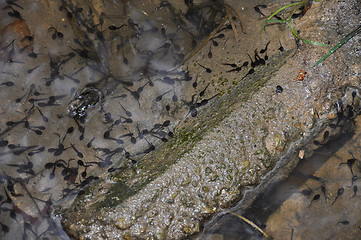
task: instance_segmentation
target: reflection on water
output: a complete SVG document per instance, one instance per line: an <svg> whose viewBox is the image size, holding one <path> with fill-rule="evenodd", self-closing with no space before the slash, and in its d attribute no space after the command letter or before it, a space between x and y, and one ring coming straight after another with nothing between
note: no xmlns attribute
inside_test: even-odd
<svg viewBox="0 0 361 240"><path fill-rule="evenodd" d="M344 106L341 100L334 105L339 117L332 120L324 131L319 134L314 140L298 151L299 163L287 178L270 185L266 191L259 193L256 199L249 208L238 213L253 222L274 239L359 239L361 232L361 218L358 210L361 202L358 190L360 186L361 166L360 156L361 144L360 139L361 133L360 116L353 119L358 112L359 107L355 100L358 95L358 90L352 90L352 100L350 105ZM231 214L225 214L209 229L209 225L200 239L266 239L262 234L244 221Z"/></svg>
<svg viewBox="0 0 361 240"><path fill-rule="evenodd" d="M180 68L181 63L197 44L214 29L225 14L224 6L205 2L199 5L181 3L186 13L179 16L177 8L168 2L150 3L145 10L142 1L93 1L75 2L64 1L29 1L21 4L16 1L3 1L0 5L2 10L0 40L1 79L0 136L0 161L2 168L0 175L0 222L2 239L32 239L67 238L57 223L58 219L51 215L51 208L65 203L89 183L98 179L103 174L115 171L123 165L133 164L144 155L154 150L159 143L168 141L178 120L188 115L196 116L198 108L206 105L213 96L207 94L207 87L197 95L197 85L187 71ZM206 18L206 14L211 13L212 18Z"/></svg>

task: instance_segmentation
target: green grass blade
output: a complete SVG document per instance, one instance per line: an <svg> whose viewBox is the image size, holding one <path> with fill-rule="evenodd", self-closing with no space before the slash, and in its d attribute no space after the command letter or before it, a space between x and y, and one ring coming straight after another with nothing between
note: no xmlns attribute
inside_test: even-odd
<svg viewBox="0 0 361 240"><path fill-rule="evenodd" d="M266 20L266 23L280 23L282 24L287 23L283 20Z"/></svg>
<svg viewBox="0 0 361 240"><path fill-rule="evenodd" d="M263 29L264 29L266 25L269 21L273 17L278 13L283 10L289 7L299 5L303 3L301 2L297 2L295 3L289 4L280 8L274 12L274 13L270 15L264 23L261 29L260 34L261 36Z"/></svg>
<svg viewBox="0 0 361 240"><path fill-rule="evenodd" d="M325 55L318 61L315 63L313 67L315 67L320 63L323 61L339 48L345 43L353 37L360 32L361 32L361 26L349 34L344 38L336 45Z"/></svg>
<svg viewBox="0 0 361 240"><path fill-rule="evenodd" d="M292 24L292 20L290 18L290 22L289 20L291 30L294 36L299 39L306 43L318 46L330 46L327 44L316 42L309 40L304 39L297 35L296 31L294 29Z"/></svg>
<svg viewBox="0 0 361 240"><path fill-rule="evenodd" d="M274 12L274 13L270 15L271 16L266 19L269 20L278 13L283 10L287 8L293 6L300 5L303 3L301 2L297 2L295 3L289 4L280 8Z"/></svg>

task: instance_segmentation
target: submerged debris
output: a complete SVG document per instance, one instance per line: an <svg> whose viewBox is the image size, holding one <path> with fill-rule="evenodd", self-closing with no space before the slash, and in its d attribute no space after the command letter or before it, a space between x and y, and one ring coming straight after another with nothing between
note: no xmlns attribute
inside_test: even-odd
<svg viewBox="0 0 361 240"><path fill-rule="evenodd" d="M81 92L76 94L74 98L70 103L68 108L67 113L70 117L75 117L80 118L84 117L88 108L92 108L101 103L102 99L102 94L98 89L90 87L86 87L88 88L84 88Z"/></svg>

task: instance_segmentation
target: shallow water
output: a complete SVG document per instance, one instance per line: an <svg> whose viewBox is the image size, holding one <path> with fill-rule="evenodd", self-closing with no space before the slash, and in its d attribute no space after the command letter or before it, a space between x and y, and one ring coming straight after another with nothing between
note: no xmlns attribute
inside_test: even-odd
<svg viewBox="0 0 361 240"><path fill-rule="evenodd" d="M358 239L361 234L361 217L357 210L360 206L360 196L358 190L360 186L359 180L361 173L360 149L361 117L358 117L354 120L335 120L309 144L298 151L300 161L297 166L286 179L277 182L269 186L265 192L259 193L252 205L244 211L235 211L259 227L267 234L268 238L249 224L232 214L226 214L210 227L206 228L200 239L335 239Z"/></svg>
<svg viewBox="0 0 361 240"><path fill-rule="evenodd" d="M204 20L202 10L210 11L206 4L201 7L188 24L175 17L172 6L186 12L188 7L181 1L176 1L171 5L159 5L150 1L81 1L27 1L1 2L2 14L0 21L0 61L0 98L5 103L0 106L0 163L4 170L0 172L1 196L0 222L3 239L68 239L59 223L61 216L53 214L52 208L68 206L74 197L89 183L124 167L132 168L142 157L155 150L159 145L173 137L173 131L183 119L197 116L222 89L210 76L220 79L222 86L229 80L213 74L215 65L227 63L227 57L213 61L217 55L228 49L241 48L235 43L230 43L234 33L227 22L216 40L210 40L204 48L200 61L193 62L187 66L181 66L186 57L214 28L224 11L202 26L196 25ZM280 226L276 213L291 196L296 196L306 209L314 210L323 199L321 185L326 188L328 208L344 202L343 198L357 185L357 180L349 189L349 176L346 182L332 185L333 181L321 182L309 177L300 177L296 175L288 186L277 185L281 190L271 203L262 197L255 211L249 210L245 215L274 236L284 231L287 240L293 231L294 239L299 236L309 239L302 225L289 219ZM252 74L253 66L238 68L250 60L254 64L263 65L256 61L255 41L249 45L242 44L242 57L237 56L237 69L225 64L218 71L245 76ZM225 239L239 239L245 232L249 233L245 239L257 238L258 233L231 216L225 228L213 228L211 232L223 235ZM333 148L331 153L320 152L315 169L320 169L337 149ZM281 40L271 42L269 49L276 52L281 46ZM335 174L342 170L348 173L348 168L343 164L339 166L337 161ZM349 217L348 224L342 219L336 226L350 226L354 218ZM332 206L336 194L342 185L344 192ZM288 45L282 40L284 48L294 47L293 38ZM344 163L351 156L347 152L341 155ZM256 47L265 48L266 39ZM262 17L259 13L254 12L251 5L253 16ZM253 36L258 42L258 31L255 38L249 31L247 36ZM254 26L257 21L252 19L250 26ZM266 54L258 56L259 60L265 58ZM198 69L190 74L189 68ZM311 170L307 175L314 174L316 170ZM319 193L321 198L312 200ZM272 94L278 96L272 88ZM357 193L351 200L357 199ZM310 163L308 158L303 162Z"/></svg>
<svg viewBox="0 0 361 240"><path fill-rule="evenodd" d="M0 74L1 78L0 95L3 102L0 108L1 144L0 160L2 168L0 197L1 205L0 219L2 239L64 239L68 238L58 223L58 217L51 214L53 207L70 203L72 198L89 183L126 165L133 165L144 155L155 150L156 146L173 136L172 130L180 119L197 115L197 108L205 106L210 98L204 86L196 86L195 81L181 65L185 57L214 27L224 10L216 11L213 19L198 26L199 20L189 21L187 27L177 19L170 4L159 5L154 3L105 1L76 3L69 1L2 1L0 5L1 10L0 57ZM206 6L197 10L194 17L202 18L203 10L210 9Z"/></svg>

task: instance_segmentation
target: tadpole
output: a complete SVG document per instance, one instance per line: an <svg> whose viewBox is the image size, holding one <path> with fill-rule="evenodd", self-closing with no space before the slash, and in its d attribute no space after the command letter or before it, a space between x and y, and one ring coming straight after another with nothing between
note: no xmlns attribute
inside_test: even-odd
<svg viewBox="0 0 361 240"><path fill-rule="evenodd" d="M6 2L8 5L12 5L17 7L21 9L25 9L23 7L16 3L12 0L6 0Z"/></svg>
<svg viewBox="0 0 361 240"><path fill-rule="evenodd" d="M145 154L147 154L155 150L155 146L153 144L149 143L148 142L149 146L149 147L142 152Z"/></svg>
<svg viewBox="0 0 361 240"><path fill-rule="evenodd" d="M132 113L129 111L127 111L121 103L119 103L122 108L125 112L128 117L132 117Z"/></svg>
<svg viewBox="0 0 361 240"><path fill-rule="evenodd" d="M48 151L49 152L54 154L54 156L60 156L64 151L68 149L67 147L66 149L60 140L60 135L56 133L53 133L58 136L59 140L58 148L49 148Z"/></svg>
<svg viewBox="0 0 361 240"><path fill-rule="evenodd" d="M195 88L198 86L197 79L198 81L198 75L197 75L194 82L193 81L192 87Z"/></svg>
<svg viewBox="0 0 361 240"><path fill-rule="evenodd" d="M169 77L167 77L167 76L163 78L162 81L163 82L170 85L174 85L175 83L175 79L173 79Z"/></svg>
<svg viewBox="0 0 361 240"><path fill-rule="evenodd" d="M78 127L78 131L82 134L79 136L79 140L82 141L84 138L85 131L85 127L79 124L77 120L74 118L73 118L76 123Z"/></svg>
<svg viewBox="0 0 361 240"><path fill-rule="evenodd" d="M28 54L28 56L35 59L35 57L36 59L38 54L34 53L33 49L31 49L31 53Z"/></svg>
<svg viewBox="0 0 361 240"><path fill-rule="evenodd" d="M210 84L209 82L206 87L199 93L199 96L202 97L204 96L205 92L209 86Z"/></svg>
<svg viewBox="0 0 361 240"><path fill-rule="evenodd" d="M140 100L139 102L140 96L140 92L144 89L140 88L139 88L135 91L133 91L124 86L124 87L132 96L137 102L140 107Z"/></svg>
<svg viewBox="0 0 361 240"><path fill-rule="evenodd" d="M14 86L14 82L10 81L5 82L1 83L1 85L4 85L9 87Z"/></svg>
<svg viewBox="0 0 361 240"><path fill-rule="evenodd" d="M353 158L349 159L348 158L347 162L343 162L338 165L340 166L344 164L348 164L347 165L349 168L353 177L354 176L356 175L353 173L352 165L356 162L357 159Z"/></svg>
<svg viewBox="0 0 361 240"><path fill-rule="evenodd" d="M315 201L316 201L320 199L320 194L316 194L311 201L309 205L309 208L314 200Z"/></svg>
<svg viewBox="0 0 361 240"><path fill-rule="evenodd" d="M212 58L213 54L212 55L212 50L211 49L212 45L211 44L209 50L208 54L208 58Z"/></svg>
<svg viewBox="0 0 361 240"><path fill-rule="evenodd" d="M204 70L208 73L211 73L213 71L211 69L202 65L198 63L198 65L202 67L204 69L206 69Z"/></svg>
<svg viewBox="0 0 361 240"><path fill-rule="evenodd" d="M235 63L231 64L228 64L226 63L222 65L228 65L232 67L234 68L225 72L234 72L234 71L238 72L242 70L242 68L248 66L249 62L247 61L246 61L241 65L243 66L238 67ZM253 67L250 71L252 70L252 73L250 73L251 75L254 71Z"/></svg>
<svg viewBox="0 0 361 240"><path fill-rule="evenodd" d="M281 43L279 39L279 46L280 44L279 51L282 52L284 51L284 48Z"/></svg>
<svg viewBox="0 0 361 240"><path fill-rule="evenodd" d="M265 47L265 48L260 50L260 54L262 54L266 52L269 44L271 41L268 41Z"/></svg>
<svg viewBox="0 0 361 240"><path fill-rule="evenodd" d="M234 67L232 68L235 68L237 67L237 64L235 63L222 63L222 65Z"/></svg>
<svg viewBox="0 0 361 240"><path fill-rule="evenodd" d="M118 27L113 25L112 25L108 27L110 30L114 31L121 28L125 26L125 24L122 25Z"/></svg>
<svg viewBox="0 0 361 240"><path fill-rule="evenodd" d="M173 93L172 100L173 102L177 102L178 101L178 97L174 91Z"/></svg>
<svg viewBox="0 0 361 240"><path fill-rule="evenodd" d="M95 137L95 135L87 144L87 148L91 148L92 146L92 142L94 141Z"/></svg>
<svg viewBox="0 0 361 240"><path fill-rule="evenodd" d="M265 65L265 60L261 58L258 54L257 50L256 48L254 52L255 56L255 62L256 66L261 65Z"/></svg>
<svg viewBox="0 0 361 240"><path fill-rule="evenodd" d="M20 103L25 96L26 94L23 95L23 96L16 99L15 101L16 103Z"/></svg>
<svg viewBox="0 0 361 240"><path fill-rule="evenodd" d="M329 136L329 131L325 131L323 135L323 142L325 142Z"/></svg>
<svg viewBox="0 0 361 240"><path fill-rule="evenodd" d="M53 27L51 27L47 30L54 30L54 33L52 34L52 38L54 41L57 37L62 38L64 37L64 34L61 32L57 31L57 30L56 28L52 26Z"/></svg>
<svg viewBox="0 0 361 240"><path fill-rule="evenodd" d="M67 135L72 133L74 131L74 127L69 127L67 130L67 131L64 136L62 140L63 143Z"/></svg>
<svg viewBox="0 0 361 240"><path fill-rule="evenodd" d="M6 140L0 140L0 147L4 147L8 145L9 142Z"/></svg>
<svg viewBox="0 0 361 240"><path fill-rule="evenodd" d="M169 91L163 93L155 98L156 103L157 102L161 101L164 95L172 91L173 90L169 90Z"/></svg>
<svg viewBox="0 0 361 240"><path fill-rule="evenodd" d="M9 232L9 227L1 222L0 223L1 227L2 225L2 230L5 234Z"/></svg>
<svg viewBox="0 0 361 240"><path fill-rule="evenodd" d="M18 20L23 20L23 18L21 16L20 12L16 10L11 6L7 6L3 8L3 10L6 9L10 8L13 12L8 12L8 14L10 17L14 17L20 19Z"/></svg>
<svg viewBox="0 0 361 240"><path fill-rule="evenodd" d="M72 148L76 153L79 158L83 158L85 156L78 150L77 150L75 146L71 143L70 144Z"/></svg>
<svg viewBox="0 0 361 240"><path fill-rule="evenodd" d="M354 105L354 100L357 94L356 90L355 92L354 90L352 93L352 105Z"/></svg>
<svg viewBox="0 0 361 240"><path fill-rule="evenodd" d="M211 40L213 44L213 46L217 47L219 45L218 42L213 39L211 39Z"/></svg>
<svg viewBox="0 0 361 240"><path fill-rule="evenodd" d="M40 114L41 115L44 122L48 122L48 119L42 112L39 108L38 106L37 108Z"/></svg>
<svg viewBox="0 0 361 240"><path fill-rule="evenodd" d="M341 221L337 222L337 224L348 225L350 222L347 220L343 220L345 221Z"/></svg>
<svg viewBox="0 0 361 240"><path fill-rule="evenodd" d="M325 201L327 201L326 192L326 187L323 185L320 187L325 199Z"/></svg>
<svg viewBox="0 0 361 240"><path fill-rule="evenodd" d="M254 7L254 10L258 13L265 17L265 15L261 12L260 7L263 8L267 8L267 5L258 5Z"/></svg>
<svg viewBox="0 0 361 240"><path fill-rule="evenodd" d="M332 203L332 206L338 198L340 196L344 193L344 189L343 187L339 188L336 196L336 197Z"/></svg>
<svg viewBox="0 0 361 240"><path fill-rule="evenodd" d="M355 197L358 190L357 184L356 186L355 184L353 187L353 196L352 194L351 198Z"/></svg>
<svg viewBox="0 0 361 240"><path fill-rule="evenodd" d="M28 153L28 156L32 156L39 153L43 152L45 149L45 147L43 146L41 147L39 147L39 148L32 151Z"/></svg>

